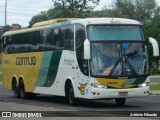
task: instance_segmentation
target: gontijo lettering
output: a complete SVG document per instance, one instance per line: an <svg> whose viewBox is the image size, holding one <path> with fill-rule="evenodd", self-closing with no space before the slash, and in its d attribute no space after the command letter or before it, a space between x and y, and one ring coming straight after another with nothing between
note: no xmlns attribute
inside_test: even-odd
<svg viewBox="0 0 160 120"><path fill-rule="evenodd" d="M16 65L36 65L36 57L32 56L34 57L17 57L16 60Z"/></svg>

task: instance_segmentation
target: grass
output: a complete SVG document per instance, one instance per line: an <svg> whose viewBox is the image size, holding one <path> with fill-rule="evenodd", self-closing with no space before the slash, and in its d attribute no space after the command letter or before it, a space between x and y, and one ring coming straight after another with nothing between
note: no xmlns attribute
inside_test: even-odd
<svg viewBox="0 0 160 120"><path fill-rule="evenodd" d="M159 91L160 91L160 83L151 83L150 86L150 90L152 91L156 91L154 90Z"/></svg>
<svg viewBox="0 0 160 120"><path fill-rule="evenodd" d="M160 95L160 83L150 83L150 94L153 95Z"/></svg>

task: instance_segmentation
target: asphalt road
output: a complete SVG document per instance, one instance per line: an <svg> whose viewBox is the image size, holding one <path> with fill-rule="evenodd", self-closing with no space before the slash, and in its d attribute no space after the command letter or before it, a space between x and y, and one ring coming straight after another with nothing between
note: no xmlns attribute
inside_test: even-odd
<svg viewBox="0 0 160 120"><path fill-rule="evenodd" d="M43 95L40 95L35 98L26 100L14 98L13 96L13 92L11 91L4 90L2 85L0 82L0 111L42 111L50 111L44 113L43 116L47 116L60 117L73 117L71 116L78 117L84 116L90 117L94 116L95 117L119 117L121 120L121 117L129 117L131 113L145 113L143 112L152 113L156 113L160 116L160 96L149 96L145 98L132 98L127 99L126 104L125 106L121 107L117 107L114 100L108 100L88 101L81 101L79 105L77 106L70 106L67 104L65 99L60 97L55 97ZM157 118L158 117L153 117L152 120ZM141 119L143 120L142 116ZM90 120L92 119L87 118ZM149 119L151 118L146 118Z"/></svg>
<svg viewBox="0 0 160 120"><path fill-rule="evenodd" d="M160 74L159 76L157 75L155 76L150 76L150 82L153 83L160 83Z"/></svg>

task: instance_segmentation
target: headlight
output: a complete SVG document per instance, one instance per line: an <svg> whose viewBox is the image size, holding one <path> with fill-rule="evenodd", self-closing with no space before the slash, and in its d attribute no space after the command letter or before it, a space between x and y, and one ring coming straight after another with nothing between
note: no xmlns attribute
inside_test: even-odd
<svg viewBox="0 0 160 120"><path fill-rule="evenodd" d="M96 88L100 88L107 89L107 86L105 85L94 83L92 83L91 86Z"/></svg>
<svg viewBox="0 0 160 120"><path fill-rule="evenodd" d="M139 87L145 87L149 86L149 82L144 83L137 86Z"/></svg>

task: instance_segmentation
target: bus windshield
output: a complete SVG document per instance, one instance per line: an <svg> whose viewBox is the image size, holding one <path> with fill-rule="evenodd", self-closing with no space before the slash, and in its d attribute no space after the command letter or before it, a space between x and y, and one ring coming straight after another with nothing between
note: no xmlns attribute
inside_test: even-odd
<svg viewBox="0 0 160 120"><path fill-rule="evenodd" d="M109 40L135 40L139 41L144 40L144 34L143 36L142 32L143 34L142 29L140 26L126 26L128 25L124 26L120 25L119 26L111 25L113 26L103 25L95 25L93 26L88 26L88 38L90 41L94 41Z"/></svg>
<svg viewBox="0 0 160 120"><path fill-rule="evenodd" d="M91 74L97 76L119 77L132 77L130 76L137 77L138 75L142 76L143 75L147 75L148 73L148 68L147 55L146 46L143 44L145 43L92 43L91 46L91 57L92 55L91 62Z"/></svg>
<svg viewBox="0 0 160 120"><path fill-rule="evenodd" d="M91 61L90 59L91 65L91 74L95 76L99 76L118 77L132 77L130 76L136 77L139 75L147 75L148 73L148 66L146 45L145 44L143 32L140 26L119 26L115 25L111 26L103 25L97 25L93 26L88 26L87 30L88 32L88 38L91 42Z"/></svg>

